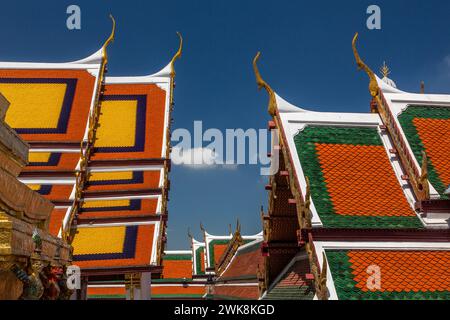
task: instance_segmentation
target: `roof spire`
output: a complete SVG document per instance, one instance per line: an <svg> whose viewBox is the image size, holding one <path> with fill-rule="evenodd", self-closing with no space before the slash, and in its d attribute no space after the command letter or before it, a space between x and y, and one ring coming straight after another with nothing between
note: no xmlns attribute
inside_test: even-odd
<svg viewBox="0 0 450 320"><path fill-rule="evenodd" d="M394 88L396 88L396 86L395 82L391 79L390 80L389 76L391 73L390 69L389 68L386 64L385 60L383 64L383 65L380 69L380 71L383 77L382 80L384 82L390 86Z"/></svg>
<svg viewBox="0 0 450 320"><path fill-rule="evenodd" d="M389 76L391 72L388 66L387 66L385 61L384 60L382 67L381 66L380 71L383 76L383 77L388 78L388 76Z"/></svg>
<svg viewBox="0 0 450 320"><path fill-rule="evenodd" d="M425 82L423 81L421 81L421 94L424 94L425 92Z"/></svg>
<svg viewBox="0 0 450 320"><path fill-rule="evenodd" d="M112 28L111 33L107 40L105 42L102 48L103 53L103 57L105 61L106 63L108 58L107 55L107 50L106 50L110 43L114 42L115 36L116 22L111 13L109 16L112 21Z"/></svg>
<svg viewBox="0 0 450 320"><path fill-rule="evenodd" d="M275 94L273 90L262 78L258 68L257 63L260 57L261 53L259 52L258 52L253 60L253 67L256 78L257 85L259 90L263 88L268 92L269 96L269 102L268 111L269 113L273 118L276 114L277 105L276 103Z"/></svg>

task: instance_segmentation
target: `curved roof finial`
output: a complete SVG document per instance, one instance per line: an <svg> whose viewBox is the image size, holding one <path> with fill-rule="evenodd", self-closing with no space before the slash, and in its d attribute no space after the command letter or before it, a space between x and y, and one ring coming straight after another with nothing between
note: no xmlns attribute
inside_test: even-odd
<svg viewBox="0 0 450 320"><path fill-rule="evenodd" d="M275 117L276 113L277 106L275 96L275 94L273 90L262 78L258 68L257 63L260 57L261 53L259 52L258 52L253 60L253 67L256 78L257 85L259 90L263 88L268 92L269 96L269 103L268 110L269 114L273 117Z"/></svg>
<svg viewBox="0 0 450 320"><path fill-rule="evenodd" d="M170 63L171 67L171 76L174 77L175 75L175 70L174 65L175 61L181 57L182 56L183 42L183 38L180 32L176 32L178 36L180 41L179 48L175 55L173 57Z"/></svg>
<svg viewBox="0 0 450 320"><path fill-rule="evenodd" d="M374 97L378 96L379 92L379 88L374 72L362 61L356 48L356 43L359 36L357 32L354 37L352 42L352 46L356 62L359 70L363 69L368 75L370 80L369 87L369 91L373 98Z"/></svg>
<svg viewBox="0 0 450 320"><path fill-rule="evenodd" d="M193 237L191 233L191 231L189 227L188 228L187 232L188 236L191 240L192 242Z"/></svg>
<svg viewBox="0 0 450 320"><path fill-rule="evenodd" d="M241 229L241 225L239 219L240 218L237 218L236 233L240 234Z"/></svg>
<svg viewBox="0 0 450 320"><path fill-rule="evenodd" d="M111 13L109 16L112 21L112 28L111 33L107 40L105 42L102 48L103 52L103 57L106 62L107 60L107 50L106 50L109 45L109 44L113 42L115 38L116 22Z"/></svg>

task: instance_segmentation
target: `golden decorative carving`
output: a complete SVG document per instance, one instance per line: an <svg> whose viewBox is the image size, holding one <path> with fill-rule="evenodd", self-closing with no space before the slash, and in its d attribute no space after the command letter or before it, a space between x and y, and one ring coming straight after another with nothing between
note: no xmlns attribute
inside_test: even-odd
<svg viewBox="0 0 450 320"><path fill-rule="evenodd" d="M385 61L384 60L382 67L380 69L380 73L384 76L382 77L388 78L388 76L389 76L391 72L388 66L387 66Z"/></svg>
<svg viewBox="0 0 450 320"><path fill-rule="evenodd" d="M244 241L241 235L241 226L238 218L237 220L236 229L233 235L233 236L215 268L216 275L221 275L222 273L228 265L238 249L244 244Z"/></svg>
<svg viewBox="0 0 450 320"><path fill-rule="evenodd" d="M418 172L416 165L412 159L411 155L405 146L406 145L403 138L399 133L395 124L395 119L387 107L381 91L378 86L374 73L361 59L356 48L356 42L358 38L358 33L356 33L353 39L352 46L356 61L358 65L359 69L364 69L370 78L369 90L377 105L376 109L389 132L401 162L409 178L411 185L416 197L419 201L424 200L429 200L430 194L427 176L427 169L422 165L422 174Z"/></svg>
<svg viewBox="0 0 450 320"><path fill-rule="evenodd" d="M352 46L354 54L358 67L359 70L363 69L367 74L369 77L370 81L369 86L369 91L373 98L374 97L378 96L379 92L379 87L374 73L362 60L359 55L356 47L356 43L358 38L358 33L356 33L354 37L352 42Z"/></svg>
<svg viewBox="0 0 450 320"><path fill-rule="evenodd" d="M306 188L304 201L299 204L298 203L297 209L298 208L297 212L299 225L301 229L308 229L312 228L312 213L310 209L311 201L310 182L308 177L305 177L306 181Z"/></svg>
<svg viewBox="0 0 450 320"><path fill-rule="evenodd" d="M102 48L102 55L103 59L107 64L108 58L107 51L107 47L113 42L115 38L115 35L116 23L114 18L111 13L109 16L112 21L112 28L110 36L107 39L104 44Z"/></svg>
<svg viewBox="0 0 450 320"><path fill-rule="evenodd" d="M421 174L418 180L419 184L418 186L425 194L427 199L431 198L430 197L430 192L428 180L428 159L427 155L425 151L422 151L422 157Z"/></svg>
<svg viewBox="0 0 450 320"><path fill-rule="evenodd" d="M259 91L263 88L266 90L269 95L269 100L268 111L271 116L274 117L276 116L277 105L276 100L275 94L273 90L262 78L258 68L257 63L260 57L261 53L259 52L258 52L253 60L253 67Z"/></svg>
<svg viewBox="0 0 450 320"><path fill-rule="evenodd" d="M179 59L182 55L183 43L183 38L179 31L177 34L179 38L180 43L179 44L179 48L175 55L173 57L170 63L171 67L171 75L172 79L176 74L174 66L175 61Z"/></svg>
<svg viewBox="0 0 450 320"><path fill-rule="evenodd" d="M328 300L329 293L326 285L327 281L327 259L325 254L323 251L323 259L322 268L320 268L317 257L317 256L311 236L309 240L305 247L309 259L311 272L313 274L314 278L316 294L319 300Z"/></svg>
<svg viewBox="0 0 450 320"><path fill-rule="evenodd" d="M258 282L259 296L262 296L267 289L265 275L261 270L261 268L259 264L258 263L257 270L257 276Z"/></svg>

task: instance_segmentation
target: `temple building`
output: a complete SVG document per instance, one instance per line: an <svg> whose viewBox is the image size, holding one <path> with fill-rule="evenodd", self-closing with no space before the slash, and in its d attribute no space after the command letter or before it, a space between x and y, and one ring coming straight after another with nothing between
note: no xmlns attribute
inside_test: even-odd
<svg viewBox="0 0 450 320"><path fill-rule="evenodd" d="M208 291L208 298L218 300L256 300L261 296L260 279L264 271L264 259L261 253L263 238L262 233L254 236L245 236L241 235L241 227L239 223L231 238L228 242L214 269L214 277Z"/></svg>
<svg viewBox="0 0 450 320"><path fill-rule="evenodd" d="M73 246L73 263L81 268L82 286L78 298L109 296L118 297L122 295L128 299L149 299L152 278L161 278L163 253L165 249L170 162L170 133L175 73L174 63L181 56L182 40L180 35L180 48L166 67L150 76L106 77L108 61L107 48L114 39L115 22L112 16L113 28L111 35L100 50L85 59L66 63L34 63L0 62L0 91L11 104L4 120L30 145L29 163L19 175L19 179L54 205L50 216L49 229L52 236L58 236Z"/></svg>
<svg viewBox="0 0 450 320"><path fill-rule="evenodd" d="M186 250L184 251L165 251L163 258L163 273L161 278L153 280L151 292L151 299L155 299L160 300L164 299L175 300L199 300L204 298L206 293L205 281L193 277L193 267L192 250Z"/></svg>
<svg viewBox="0 0 450 320"><path fill-rule="evenodd" d="M49 231L50 219L54 205L48 200L19 181L18 176L28 162L29 146L5 121L5 117L11 105L7 98L0 93L0 253L0 300L56 300L69 298L74 292L67 286L66 269L71 263L70 245L63 239L53 236Z"/></svg>
<svg viewBox="0 0 450 320"><path fill-rule="evenodd" d="M450 200L445 192L450 183L450 95L417 93L409 93L398 89L394 81L388 78L389 72L386 66L382 67L383 78L378 77L361 59L356 48L357 34L353 41L353 49L358 67L367 73L370 81L371 113L339 113L317 112L295 106L283 99L262 79L257 66L259 52L253 61L258 86L269 93L269 113L273 119L269 123L269 129L278 131L279 143L272 145L272 155L280 151L280 167L277 173L270 177L268 211L263 216L264 240L262 246L264 261L264 274L260 283L262 299L292 299L349 300L384 299L437 300L450 298L450 229Z"/></svg>

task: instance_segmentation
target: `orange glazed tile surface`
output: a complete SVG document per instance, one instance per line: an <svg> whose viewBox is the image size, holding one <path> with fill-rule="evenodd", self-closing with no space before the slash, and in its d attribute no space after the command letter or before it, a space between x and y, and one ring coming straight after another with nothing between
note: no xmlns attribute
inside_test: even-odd
<svg viewBox="0 0 450 320"><path fill-rule="evenodd" d="M257 283L253 286L217 286L217 284L214 288L214 296L218 296L218 298L223 297L235 298L242 299L257 300L259 297L259 288Z"/></svg>
<svg viewBox="0 0 450 320"><path fill-rule="evenodd" d="M190 260L164 260L163 263L163 278L166 279L181 279L186 278L188 279L192 277L192 261Z"/></svg>
<svg viewBox="0 0 450 320"><path fill-rule="evenodd" d="M51 191L48 195L44 195L42 196L52 201L58 200L63 201L68 201L73 189L74 189L74 185L51 185Z"/></svg>
<svg viewBox="0 0 450 320"><path fill-rule="evenodd" d="M53 209L53 210L50 217L49 230L50 234L54 236L57 236L62 225L67 209Z"/></svg>
<svg viewBox="0 0 450 320"><path fill-rule="evenodd" d="M334 207L336 214L340 215L361 216L416 216L408 203L393 170L383 146L373 146L338 144L323 144L317 143L316 148L324 179Z"/></svg>
<svg viewBox="0 0 450 320"><path fill-rule="evenodd" d="M363 291L414 292L421 292L450 291L450 251L349 251L348 256L355 282L357 282L356 287ZM367 270L370 265L375 265L380 267L381 275L381 289L377 289L369 290L367 285L370 275Z"/></svg>
<svg viewBox="0 0 450 320"><path fill-rule="evenodd" d="M226 244L216 244L213 246L214 250L214 263L217 265L219 262L223 254L227 248L229 246Z"/></svg>
<svg viewBox="0 0 450 320"><path fill-rule="evenodd" d="M81 268L103 268L123 266L140 266L149 265L150 263L152 251L154 232L154 225L142 225L138 227L137 239L135 243L134 256L133 258L123 259L116 259L94 260L77 261L76 256L73 263ZM98 251L101 252L103 247L101 239L98 243Z"/></svg>
<svg viewBox="0 0 450 320"><path fill-rule="evenodd" d="M137 95L146 97L145 128L144 140L144 150L136 152L121 152L119 147L116 151L110 152L95 152L91 160L124 159L137 159L160 158L162 157L163 138L166 130L165 123L165 114L166 92L155 84L107 84L105 88L105 96L130 96ZM100 125L102 120L100 117Z"/></svg>
<svg viewBox="0 0 450 320"><path fill-rule="evenodd" d="M51 141L74 142L80 142L83 138L87 124L88 116L91 104L92 97L94 93L96 78L85 70L40 70L36 69L22 70L8 70L4 69L0 71L0 79L11 79L16 80L21 79L26 82L32 82L38 80L43 80L47 81L51 84L53 80L57 80L65 79L76 80L76 85L74 92L73 99L68 101L67 110L68 120L67 125L64 129L64 133L24 133L19 135L26 141Z"/></svg>
<svg viewBox="0 0 450 320"><path fill-rule="evenodd" d="M203 286L194 286L190 285L185 287L181 285L179 286L152 286L151 289L151 294L154 295L171 295L196 294L201 295L205 293L205 287Z"/></svg>
<svg viewBox="0 0 450 320"><path fill-rule="evenodd" d="M138 204L134 210L131 206L129 209L117 207L112 206L115 204L111 203L112 207L95 208L91 208L89 212L82 208L79 218L81 220L97 219L106 218L131 217L139 217L144 216L155 215L157 207L158 199L136 199L130 201L132 207L133 202Z"/></svg>
<svg viewBox="0 0 450 320"><path fill-rule="evenodd" d="M24 168L23 171L27 171L50 170L70 170L74 171L80 159L80 155L78 151L74 153L52 153L55 157L57 161L53 164L50 160L48 164L42 164L37 165L34 163L30 162L29 165Z"/></svg>
<svg viewBox="0 0 450 320"><path fill-rule="evenodd" d="M260 248L260 243L255 247L253 251L247 253L236 255L233 259L231 263L225 271L221 276L220 279L227 279L235 277L246 276L252 276L257 274L258 264L262 269L264 266L264 259L261 253Z"/></svg>
<svg viewBox="0 0 450 320"><path fill-rule="evenodd" d="M126 293L125 287L88 287L87 292L88 295L99 295L103 296L110 295L125 295Z"/></svg>
<svg viewBox="0 0 450 320"><path fill-rule="evenodd" d="M112 190L130 190L147 188L150 189L155 189L159 188L160 175L160 171L146 171L138 173L142 175L142 181L135 183L117 183L117 181L106 181L102 184L88 184L87 189L89 191Z"/></svg>
<svg viewBox="0 0 450 320"><path fill-rule="evenodd" d="M447 187L450 183L450 119L415 118L414 118L413 122L419 134L421 140L425 148L426 153L434 167L437 171L442 181Z"/></svg>

